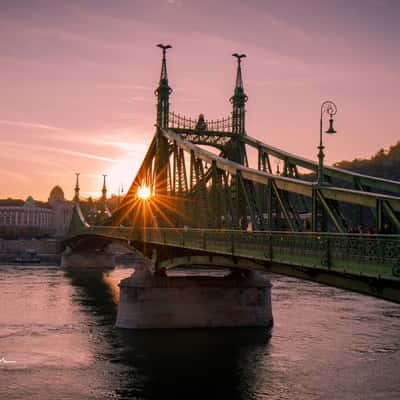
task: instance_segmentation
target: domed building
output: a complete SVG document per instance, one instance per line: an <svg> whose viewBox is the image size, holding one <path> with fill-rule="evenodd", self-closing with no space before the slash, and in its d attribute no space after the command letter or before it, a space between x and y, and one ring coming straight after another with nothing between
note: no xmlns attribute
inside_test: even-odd
<svg viewBox="0 0 400 400"><path fill-rule="evenodd" d="M64 193L60 186L56 186L51 190L49 198L47 203L36 201L30 195L25 202L21 200L10 199L0 200L0 238L19 238L50 237L61 237L65 235L68 229L72 215L73 207L72 202L65 200Z"/></svg>
<svg viewBox="0 0 400 400"><path fill-rule="evenodd" d="M49 198L49 204L51 205L52 203L61 202L65 202L65 200L64 193L61 187L57 185L51 190Z"/></svg>
<svg viewBox="0 0 400 400"><path fill-rule="evenodd" d="M59 237L65 235L68 229L72 215L73 207L71 203L65 200L64 193L61 187L57 185L51 190L49 198L48 203L50 207L53 211L53 227L54 231L53 235Z"/></svg>

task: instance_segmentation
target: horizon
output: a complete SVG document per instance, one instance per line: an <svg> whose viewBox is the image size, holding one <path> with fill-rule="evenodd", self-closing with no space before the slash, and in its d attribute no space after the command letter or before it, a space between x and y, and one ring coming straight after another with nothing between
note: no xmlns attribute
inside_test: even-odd
<svg viewBox="0 0 400 400"><path fill-rule="evenodd" d="M158 84L162 56L155 45L164 41L174 46L167 58L170 85L173 90L170 109L195 118L201 113L211 119L227 116L231 110L229 99L233 93L236 65L230 54L237 51L248 54L243 63L244 88L249 98L247 105L247 134L269 144L316 161L319 135L319 108L323 100L333 100L339 108L334 123L338 133L332 137L324 136L326 164L371 157L382 148L388 149L399 141L395 105L398 101L400 56L397 50L399 3L393 0L342 1L326 4L311 0L289 5L262 1L244 3L236 1L204 2L177 0L158 1L156 8L143 1L115 2L112 7L104 1L89 4L79 1L62 4L43 0L34 3L5 1L0 5L3 36L0 67L3 95L0 101L0 141L2 148L0 174L0 198L26 198L31 194L35 200L46 201L50 191L56 184L63 188L66 198L72 199L76 172L80 172L81 194L96 196L101 192L102 174L107 174L109 193L117 194L122 184L126 193L136 173L154 133L156 99L153 93ZM253 30L246 29L246 21L252 21Z"/></svg>

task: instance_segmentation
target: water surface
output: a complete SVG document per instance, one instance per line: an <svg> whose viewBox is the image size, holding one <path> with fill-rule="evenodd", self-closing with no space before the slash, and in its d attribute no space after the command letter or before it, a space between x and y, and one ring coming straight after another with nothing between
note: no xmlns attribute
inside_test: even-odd
<svg viewBox="0 0 400 400"><path fill-rule="evenodd" d="M186 330L133 332L114 328L119 280L131 273L132 269L120 268L104 272L98 271L87 273L68 272L54 266L4 266L0 267L0 399L162 399L166 398L205 399L400 399L400 305L303 281L282 277L273 276L273 310L275 323L271 337L263 330Z"/></svg>

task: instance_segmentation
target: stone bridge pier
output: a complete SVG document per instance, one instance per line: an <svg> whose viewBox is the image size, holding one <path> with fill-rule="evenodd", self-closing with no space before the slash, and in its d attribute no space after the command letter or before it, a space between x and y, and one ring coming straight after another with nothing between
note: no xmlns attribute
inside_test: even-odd
<svg viewBox="0 0 400 400"><path fill-rule="evenodd" d="M273 322L271 300L271 282L256 272L242 270L223 277L217 276L168 276L164 273L151 274L145 266L136 270L133 275L120 283L120 299L116 326L121 328L140 329L179 328L241 327L271 327Z"/></svg>

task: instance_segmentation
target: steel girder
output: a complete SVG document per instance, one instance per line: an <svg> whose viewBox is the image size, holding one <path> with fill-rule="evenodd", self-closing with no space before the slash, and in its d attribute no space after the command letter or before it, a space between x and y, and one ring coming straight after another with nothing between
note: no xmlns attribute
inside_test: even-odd
<svg viewBox="0 0 400 400"><path fill-rule="evenodd" d="M155 203L157 196L164 198L166 205L157 204L153 213L154 221L147 223L166 226L176 223L180 226L247 228L250 220L253 229L288 229L294 231L302 231L305 227L301 216L308 212L311 216L311 224L314 230L335 230L339 232L347 232L348 222L341 211L340 204L344 203L371 208L382 219L383 211L392 218L395 227L399 227L396 223L397 216L400 211L400 197L392 195L338 187L330 185L317 186L313 183L300 179L297 169L296 159L286 158L283 176L271 173L270 155L258 146L259 152L258 171L215 154L191 142L180 132L170 129L158 128L156 135L123 204L117 213L122 216L140 212L140 207L131 207L138 187L144 182L153 189ZM126 223L133 219L119 218L119 223ZM328 221L324 227L322 222Z"/></svg>
<svg viewBox="0 0 400 400"><path fill-rule="evenodd" d="M353 184L355 189L360 189L362 188L355 185L355 179L361 184L363 189L368 188L372 190L382 191L396 193L400 193L400 182L376 177L366 175L330 166L324 166L324 174L326 178L334 178ZM301 167L316 173L318 168L317 162L295 155L262 142L249 136L244 136L242 139L245 144L250 146L269 156L272 156L284 161L284 163L298 167Z"/></svg>

